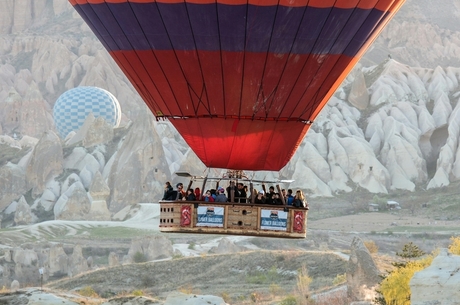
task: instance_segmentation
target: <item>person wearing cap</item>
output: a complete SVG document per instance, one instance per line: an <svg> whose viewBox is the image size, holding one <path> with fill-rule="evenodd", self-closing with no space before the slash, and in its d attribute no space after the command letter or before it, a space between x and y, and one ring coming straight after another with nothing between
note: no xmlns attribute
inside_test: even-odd
<svg viewBox="0 0 460 305"><path fill-rule="evenodd" d="M266 200L265 196L264 195L264 191L262 190L260 190L257 195L257 196L254 201L254 203L263 204L265 204Z"/></svg>
<svg viewBox="0 0 460 305"><path fill-rule="evenodd" d="M227 202L228 200L227 196L225 194L225 189L223 187L219 187L217 192L218 194L215 199L215 202Z"/></svg>

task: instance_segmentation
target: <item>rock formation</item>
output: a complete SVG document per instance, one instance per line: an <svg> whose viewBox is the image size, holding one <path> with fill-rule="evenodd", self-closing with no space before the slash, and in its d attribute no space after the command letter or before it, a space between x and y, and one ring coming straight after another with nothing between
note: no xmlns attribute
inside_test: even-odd
<svg viewBox="0 0 460 305"><path fill-rule="evenodd" d="M82 182L75 182L63 193L56 203L54 207L54 211L55 219L80 220L84 220L88 219L88 214L91 209L91 203L86 191L81 183Z"/></svg>
<svg viewBox="0 0 460 305"><path fill-rule="evenodd" d="M119 259L118 255L114 252L110 252L108 258L108 263L109 267L119 266Z"/></svg>
<svg viewBox="0 0 460 305"><path fill-rule="evenodd" d="M68 274L69 267L68 262L69 262L69 258L65 252L62 244L53 245L49 250L48 257L45 268L47 269L47 272L51 277L56 276L60 277Z"/></svg>
<svg viewBox="0 0 460 305"><path fill-rule="evenodd" d="M219 242L217 246L210 249L209 253L217 254L236 253L244 251L244 249L246 248L235 245L230 239L223 237Z"/></svg>
<svg viewBox="0 0 460 305"><path fill-rule="evenodd" d="M432 262L430 266L423 270L415 273L410 281L411 297L411 305L430 305L435 304L452 305L456 305L460 304L460 292L458 289L460 282L460 256L449 254L447 249L441 249L439 254Z"/></svg>
<svg viewBox="0 0 460 305"><path fill-rule="evenodd" d="M82 252L82 248L80 245L76 245L73 249L73 252L69 258L69 264L68 273L70 277L79 274L88 270L88 266L87 261L83 256Z"/></svg>
<svg viewBox="0 0 460 305"><path fill-rule="evenodd" d="M134 262L134 258L137 253L141 253L148 261L167 258L172 257L173 253L173 249L171 241L167 238L163 236L154 236L152 237L148 237L135 240L132 241L127 257L124 262L130 263Z"/></svg>
<svg viewBox="0 0 460 305"><path fill-rule="evenodd" d="M15 213L14 218L14 223L17 225L26 225L33 224L37 219L37 217L32 213L32 209L26 201L23 195L18 202Z"/></svg>
<svg viewBox="0 0 460 305"><path fill-rule="evenodd" d="M46 182L53 177L61 173L63 168L63 153L61 143L59 138L53 131L45 132L37 144L34 149L26 170L26 180L28 189L32 188L32 194L34 197L40 195L44 192Z"/></svg>
<svg viewBox="0 0 460 305"><path fill-rule="evenodd" d="M89 189L89 193L92 198L91 207L88 217L89 220L110 220L111 214L107 207L107 200L110 194L110 190L109 188L103 179L101 173L97 171Z"/></svg>
<svg viewBox="0 0 460 305"><path fill-rule="evenodd" d="M3 210L14 200L20 198L26 191L26 179L24 170L20 165L9 163L4 166L0 167L0 209Z"/></svg>
<svg viewBox="0 0 460 305"><path fill-rule="evenodd" d="M379 276L380 273L375 264L368 250L360 238L356 237L352 240L351 251L346 273L347 279L348 296L351 300L362 301L370 301L374 300L376 296L375 287L381 280Z"/></svg>
<svg viewBox="0 0 460 305"><path fill-rule="evenodd" d="M114 134L112 126L103 119L105 118L101 117L95 118L93 114L90 113L81 128L70 138L66 144L70 146L75 144L81 142L81 145L87 148L100 144L109 143L112 139Z"/></svg>
<svg viewBox="0 0 460 305"><path fill-rule="evenodd" d="M109 207L110 212L117 212L127 205L142 202L149 202L159 198L159 194L162 194L164 181L169 180L170 175L168 166L164 162L164 152L162 146L160 145L161 141L155 131L151 117L144 114L139 114L137 120L134 122L120 148L112 158L112 163L108 180L111 191L111 201ZM120 171L125 174L119 175Z"/></svg>

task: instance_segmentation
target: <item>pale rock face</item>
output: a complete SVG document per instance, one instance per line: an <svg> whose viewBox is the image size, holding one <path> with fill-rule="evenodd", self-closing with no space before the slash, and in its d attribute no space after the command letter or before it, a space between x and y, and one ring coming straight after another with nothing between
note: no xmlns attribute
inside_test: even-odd
<svg viewBox="0 0 460 305"><path fill-rule="evenodd" d="M361 70L356 70L355 74L354 75L355 78L353 83L351 89L350 93L348 97L348 101L354 106L359 109L362 110L366 109L369 104L369 95L368 93L364 76Z"/></svg>
<svg viewBox="0 0 460 305"><path fill-rule="evenodd" d="M2 212L6 215L10 214L15 212L17 207L18 203L17 201L14 201Z"/></svg>
<svg viewBox="0 0 460 305"><path fill-rule="evenodd" d="M40 198L40 205L46 210L44 211L49 211L53 208L55 203L57 199L56 195L49 189L46 189Z"/></svg>
<svg viewBox="0 0 460 305"><path fill-rule="evenodd" d="M198 305L205 304L226 305L227 303L221 297L209 295L194 295L184 294L180 292L174 292L167 295L164 305Z"/></svg>
<svg viewBox="0 0 460 305"><path fill-rule="evenodd" d="M49 250L48 262L48 266L47 271L50 276L68 274L68 264L69 258L65 252L61 243L57 245L53 245Z"/></svg>
<svg viewBox="0 0 460 305"><path fill-rule="evenodd" d="M5 103L0 104L0 111L3 115L2 129L9 134L15 129L19 128L20 121L20 117L22 102L22 98L16 90L13 88L9 90Z"/></svg>
<svg viewBox="0 0 460 305"><path fill-rule="evenodd" d="M223 237L219 242L217 246L210 249L209 252L212 253L217 254L221 254L236 253L244 251L244 249L246 248L235 245L232 241L227 238Z"/></svg>
<svg viewBox="0 0 460 305"><path fill-rule="evenodd" d="M102 177L101 172L97 171L91 184L89 188L89 193L92 199L93 199L91 205L91 210L88 216L90 220L110 220L111 214L107 207L107 199L110 195L110 189L107 185Z"/></svg>
<svg viewBox="0 0 460 305"><path fill-rule="evenodd" d="M54 123L49 106L41 94L37 85L33 81L22 101L20 117L20 124L19 131L23 134L38 138L42 136L45 131L54 130Z"/></svg>
<svg viewBox="0 0 460 305"><path fill-rule="evenodd" d="M91 203L85 190L81 182L74 182L65 193L63 193L56 203L54 207L54 211L55 219L72 220L87 220L91 207Z"/></svg>
<svg viewBox="0 0 460 305"><path fill-rule="evenodd" d="M18 202L18 204L15 212L14 221L16 225L28 225L34 223L37 219L37 218L32 212L31 208L27 203L23 196L22 196Z"/></svg>
<svg viewBox="0 0 460 305"><path fill-rule="evenodd" d="M428 305L432 304L455 305L459 305L460 293L458 287L460 283L460 256L449 254L447 249L441 249L441 251L437 257L433 260L430 266L421 271L415 273L410 281L411 297L411 305Z"/></svg>
<svg viewBox="0 0 460 305"><path fill-rule="evenodd" d="M32 250L27 249L15 248L13 252L12 257L12 261L17 264L21 264L27 266L34 265L36 266L38 262L38 256L36 252Z"/></svg>
<svg viewBox="0 0 460 305"><path fill-rule="evenodd" d="M43 193L45 187L45 183L51 178L61 173L63 169L63 155L61 143L59 138L53 131L45 132L35 147L27 167L26 176L27 186L34 189L32 193L35 196Z"/></svg>
<svg viewBox="0 0 460 305"><path fill-rule="evenodd" d="M101 172L97 171L91 184L89 188L89 192L93 200L103 200L105 201L110 195L110 189L102 177Z"/></svg>
<svg viewBox="0 0 460 305"><path fill-rule="evenodd" d="M114 252L110 252L108 258L108 263L109 267L114 267L119 265L120 264L118 255Z"/></svg>
<svg viewBox="0 0 460 305"><path fill-rule="evenodd" d="M24 169L20 166L10 163L0 167L0 210L5 209L13 200L17 200L26 190L26 186L25 173Z"/></svg>
<svg viewBox="0 0 460 305"><path fill-rule="evenodd" d="M111 190L111 200L109 204L109 210L116 213L124 207L128 205L140 202L150 202L155 196L159 197L163 192L163 182L170 180L170 175L168 165L164 163L165 158L161 141L158 136L153 127L151 117L144 113L140 113L137 120L134 122L116 155L110 168L110 174L108 178L108 184ZM120 175L121 171L124 175Z"/></svg>
<svg viewBox="0 0 460 305"><path fill-rule="evenodd" d="M10 287L11 291L15 292L15 291L19 290L20 286L19 281L15 280L13 280Z"/></svg>
<svg viewBox="0 0 460 305"><path fill-rule="evenodd" d="M347 283L348 295L352 300L371 301L376 297L375 286L382 280L379 276L380 273L373 260L368 250L360 238L355 237L352 242L351 247L351 251L348 263L346 275L347 275Z"/></svg>
<svg viewBox="0 0 460 305"><path fill-rule="evenodd" d="M88 266L87 262L82 253L82 249L81 245L76 245L73 250L72 254L69 258L69 266L68 273L70 276L74 276L79 274L88 270Z"/></svg>
<svg viewBox="0 0 460 305"><path fill-rule="evenodd" d="M163 236L156 235L156 236L135 240L132 241L130 249L128 253L129 262L133 262L134 255L138 252L142 253L149 261L152 260L167 258L172 257L173 253L173 249L172 242L167 238Z"/></svg>
<svg viewBox="0 0 460 305"><path fill-rule="evenodd" d="M83 168L79 168L78 164L84 159L87 154L87 152L85 148L81 147L75 147L70 154L65 158L64 163L64 168L68 168L70 169L72 168L81 170Z"/></svg>
<svg viewBox="0 0 460 305"><path fill-rule="evenodd" d="M107 204L105 200L92 200L91 202L91 206L90 211L87 216L88 221L89 220L98 221L110 221L111 219L111 214L107 207Z"/></svg>
<svg viewBox="0 0 460 305"><path fill-rule="evenodd" d="M351 192L352 188L347 185L348 180L349 181L348 177L344 172L340 166L334 165L332 166L331 167L331 172L332 180L328 182L328 184L332 192Z"/></svg>
<svg viewBox="0 0 460 305"><path fill-rule="evenodd" d="M80 177L77 174L73 173L68 176L67 177L63 183L62 182L60 194L64 194L73 184L77 182L81 183Z"/></svg>
<svg viewBox="0 0 460 305"><path fill-rule="evenodd" d="M77 143L82 141L82 145L87 148L100 144L106 143L112 140L114 135L113 131L113 127L101 117L95 118L93 114L94 113L90 113L81 127L66 143L69 146Z"/></svg>
<svg viewBox="0 0 460 305"><path fill-rule="evenodd" d="M14 273L14 277L19 280L22 280L26 278L30 278L35 277L38 269L38 256L36 252L32 250L26 249L15 249L13 253L13 260L15 264Z"/></svg>
<svg viewBox="0 0 460 305"><path fill-rule="evenodd" d="M93 179L93 175L91 171L88 170L86 166L80 171L79 177L86 190L87 189L88 189Z"/></svg>

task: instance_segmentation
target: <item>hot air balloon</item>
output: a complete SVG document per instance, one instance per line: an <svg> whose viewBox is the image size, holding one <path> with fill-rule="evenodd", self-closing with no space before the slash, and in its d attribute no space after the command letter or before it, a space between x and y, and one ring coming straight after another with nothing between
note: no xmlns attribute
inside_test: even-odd
<svg viewBox="0 0 460 305"><path fill-rule="evenodd" d="M69 0L129 79L157 119L168 119L207 167L240 170L268 170L279 171L291 158L320 111L371 43L401 6L405 0L99 0Z"/></svg>
<svg viewBox="0 0 460 305"><path fill-rule="evenodd" d="M123 71L158 120L166 119L171 122L196 154L208 168L222 168L238 172L245 170L266 170L279 171L291 158L320 111L372 42L403 4L404 0L69 0ZM161 202L160 230L164 232L182 232L236 234L301 238L306 236L307 207L272 206L243 203L173 202ZM204 177L204 186L209 177Z"/></svg>

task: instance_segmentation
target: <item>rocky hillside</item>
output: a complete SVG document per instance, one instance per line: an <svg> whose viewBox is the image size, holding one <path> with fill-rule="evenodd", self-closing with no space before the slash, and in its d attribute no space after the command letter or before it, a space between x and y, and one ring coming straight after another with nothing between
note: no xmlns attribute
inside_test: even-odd
<svg viewBox="0 0 460 305"><path fill-rule="evenodd" d="M45 219L109 219L125 207L140 202L152 202L161 197L164 180L181 181L172 174L179 169L199 174L206 169L168 122L156 122L125 77L79 16L65 0L4 0L0 4L0 207L3 212L2 226L33 223ZM409 0L385 30L327 105L291 161L280 173L262 172L254 174L261 178L282 177L296 180L287 187L302 188L311 196L331 196L360 189L373 193L411 192L448 185L460 177L460 152L458 148L460 82L460 6L456 0L447 0L434 5L428 0ZM52 111L56 99L67 90L81 85L96 86L109 90L119 100L123 114L122 126L109 132L104 123L89 117L83 128L64 141L56 135Z"/></svg>

